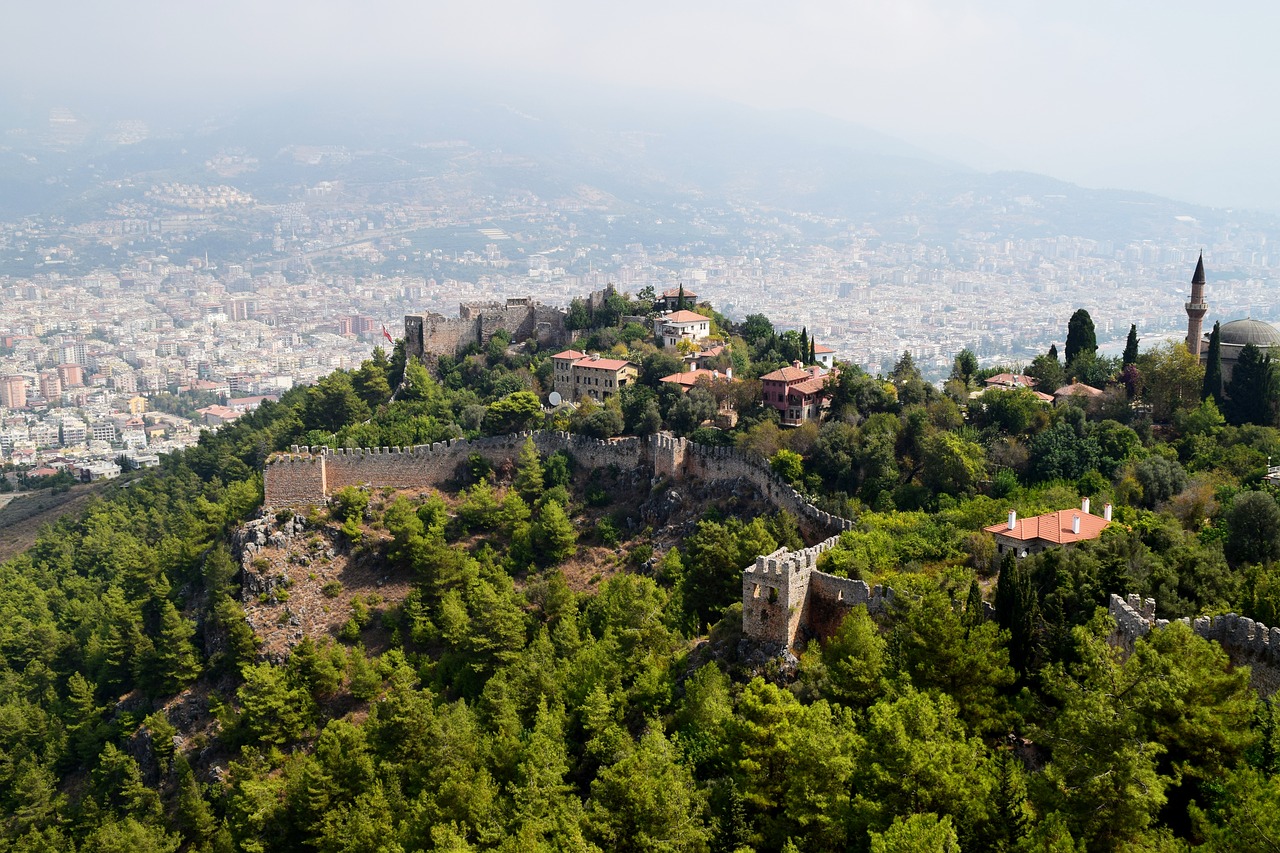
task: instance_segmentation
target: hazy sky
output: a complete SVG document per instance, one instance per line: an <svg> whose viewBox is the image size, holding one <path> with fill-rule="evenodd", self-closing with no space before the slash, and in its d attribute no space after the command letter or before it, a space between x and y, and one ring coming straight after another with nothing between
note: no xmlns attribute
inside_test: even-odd
<svg viewBox="0 0 1280 853"><path fill-rule="evenodd" d="M952 0L663 2L584 2L255 0L74 3L14 0L2 15L8 36L0 57L0 92L20 96L104 91L221 100L252 90L275 93L334 79L378 87L397 78L464 82L477 76L537 74L611 85L714 95L756 107L807 107L868 126L979 168L1022 168L1090 186L1134 188L1212 205L1280 208L1280 109L1280 58L1273 43L1280 30L1280 4L1125 0L1106 2L967 2Z"/></svg>

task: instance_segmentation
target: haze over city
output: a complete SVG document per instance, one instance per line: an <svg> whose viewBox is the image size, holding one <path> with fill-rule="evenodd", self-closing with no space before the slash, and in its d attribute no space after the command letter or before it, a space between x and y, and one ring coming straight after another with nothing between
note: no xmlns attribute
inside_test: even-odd
<svg viewBox="0 0 1280 853"><path fill-rule="evenodd" d="M708 96L766 109L805 109L864 125L975 168L1030 170L1086 186L1135 189L1212 206L1280 209L1280 178L1272 164L1280 133L1280 115L1269 108L1280 79L1269 38L1280 29L1280 9L1269 3L1237 3L1211 9L1188 2L1032 4L1009 2L954 3L926 0L879 4L719 2L693 4L658 2L637 7L579 2L462 4L303 2L229 2L208 6L147 2L101 5L60 3L16 5L6 11L8 30L33 36L12 40L0 60L0 94L12 105L55 102L86 108L105 99L177 112L234 108L296 92L342 85L370 95L476 86L557 93L569 99L588 91L626 100L628 90L648 90L656 96Z"/></svg>

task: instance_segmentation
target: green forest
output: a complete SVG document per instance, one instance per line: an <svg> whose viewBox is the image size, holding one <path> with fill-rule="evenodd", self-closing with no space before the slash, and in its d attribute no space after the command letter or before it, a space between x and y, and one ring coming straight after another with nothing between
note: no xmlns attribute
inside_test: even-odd
<svg viewBox="0 0 1280 853"><path fill-rule="evenodd" d="M394 351L282 395L149 470L128 473L82 514L47 527L30 550L0 567L0 851L297 851L403 853L418 851L1251 851L1280 849L1280 734L1273 705L1219 646L1175 622L1124 650L1110 642L1109 594L1154 596L1162 618L1236 612L1280 626L1280 507L1266 468L1280 453L1274 370L1266 353L1252 353L1225 388L1179 344L1099 357L1087 314L1072 317L1064 360L1051 350L1027 368L1042 392L1085 381L1104 393L1046 405L1028 389L979 391L990 374L964 351L942 390L924 381L906 353L889 376L873 377L846 365L831 382L831 408L822 421L787 430L760 400L758 376L815 352L806 330L779 332L759 314L735 325L703 305L738 381L679 391L658 381L683 365L622 317L646 312L645 295L615 296L596 318L577 308L583 349L630 358L640 380L603 404L544 413L551 353L503 337L427 368ZM333 633L300 638L287 656L268 654L247 619L234 531L261 513L265 459L294 445L400 446L541 428L604 437L666 431L752 453L824 509L855 521L819 568L895 590L888 614L855 609L829 639L763 663L742 638L741 570L759 554L806 545L797 520L731 488L709 493L693 516L642 511L670 489L526 446L509 467L472 457L441 490L341 489L326 507L268 518L408 583L404 598L366 597ZM1013 509L1023 516L1080 505L1114 503L1116 520L1097 540L1015 561L981 531Z"/></svg>

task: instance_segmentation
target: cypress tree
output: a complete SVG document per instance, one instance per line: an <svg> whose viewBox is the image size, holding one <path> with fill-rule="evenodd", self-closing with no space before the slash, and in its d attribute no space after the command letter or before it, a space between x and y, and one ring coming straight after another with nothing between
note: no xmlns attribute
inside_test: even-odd
<svg viewBox="0 0 1280 853"><path fill-rule="evenodd" d="M1235 425L1250 423L1266 426L1272 425L1275 418L1277 398L1277 382L1274 365L1269 354L1249 343L1242 348L1232 373L1232 377L1224 389L1227 398L1226 415L1229 422Z"/></svg>
<svg viewBox="0 0 1280 853"><path fill-rule="evenodd" d="M1070 366L1078 355L1085 353L1096 353L1097 347L1096 336L1094 324L1088 312L1084 309L1078 309L1069 320L1067 336L1064 355L1066 364Z"/></svg>
<svg viewBox="0 0 1280 853"><path fill-rule="evenodd" d="M816 349L816 344L815 340L811 338L810 340L809 353L809 364L817 364Z"/></svg>
<svg viewBox="0 0 1280 853"><path fill-rule="evenodd" d="M1047 354L1048 358L1052 359L1053 361L1058 362L1059 360L1059 356L1057 348L1056 343L1051 345Z"/></svg>
<svg viewBox="0 0 1280 853"><path fill-rule="evenodd" d="M1131 324L1131 326L1122 358L1122 365L1125 366L1136 363L1138 356L1138 346L1139 340L1136 331L1136 324Z"/></svg>
<svg viewBox="0 0 1280 853"><path fill-rule="evenodd" d="M1220 410L1223 405L1223 391L1220 336L1220 324L1215 322L1209 341L1206 361L1205 374L1202 391L1202 399L1212 397Z"/></svg>
<svg viewBox="0 0 1280 853"><path fill-rule="evenodd" d="M1022 676L1026 676L1036 656L1038 643L1039 601L1030 575L1011 549L1006 551L1002 561L994 598L995 615L1000 626L1009 632L1010 662Z"/></svg>
<svg viewBox="0 0 1280 853"><path fill-rule="evenodd" d="M809 344L809 339L807 333L807 327L802 327L800 342L800 352L799 359L804 361L808 358L810 349Z"/></svg>

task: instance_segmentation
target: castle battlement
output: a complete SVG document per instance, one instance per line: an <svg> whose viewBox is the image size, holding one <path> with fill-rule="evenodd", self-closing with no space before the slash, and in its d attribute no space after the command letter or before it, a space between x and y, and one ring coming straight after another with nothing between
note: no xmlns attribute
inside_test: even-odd
<svg viewBox="0 0 1280 853"><path fill-rule="evenodd" d="M528 437L543 455L562 450L571 453L579 464L591 468L612 466L642 470L655 481L694 478L707 482L746 480L776 507L792 513L806 530L830 537L813 546L795 551L783 549L760 557L743 571L744 632L763 644L789 647L800 639L830 633L849 610L862 603L874 610L884 609L893 592L816 570L819 556L839 542L838 533L854 528L853 522L820 509L774 473L764 460L733 448L703 446L662 432L648 437L600 439L557 431L536 431L469 440L462 438L411 447L349 448L291 447L289 452L271 455L264 468L265 506L277 509L324 505L334 492L348 486L424 489L455 479L459 466L476 453L498 466L515 460Z"/></svg>
<svg viewBox="0 0 1280 853"><path fill-rule="evenodd" d="M852 608L862 605L872 612L884 612L892 601L894 591L877 585L873 587L863 581L834 576L817 570L819 555L839 544L840 536L836 535L808 548L795 551L784 549L757 558L756 562L744 569L742 598L744 634L767 648L782 651L810 638L831 636Z"/></svg>
<svg viewBox="0 0 1280 853"><path fill-rule="evenodd" d="M1124 597L1112 593L1107 611L1117 625L1111 641L1131 651L1137 639L1176 622L1186 625L1197 635L1220 644L1236 664L1252 665L1254 686L1267 695L1280 689L1280 627L1271 627L1250 618L1233 613L1216 616L1185 617L1175 620L1155 618L1156 600L1132 594Z"/></svg>

